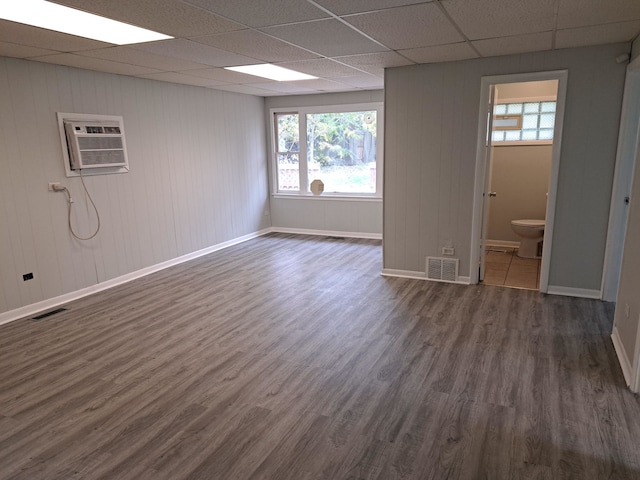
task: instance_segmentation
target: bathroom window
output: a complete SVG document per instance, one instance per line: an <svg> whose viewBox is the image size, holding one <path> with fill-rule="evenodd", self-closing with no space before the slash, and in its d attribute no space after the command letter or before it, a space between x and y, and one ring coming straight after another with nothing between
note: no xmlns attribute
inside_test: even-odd
<svg viewBox="0 0 640 480"><path fill-rule="evenodd" d="M553 140L553 136L555 123L556 105L556 101L541 101L539 102L528 102L497 104L494 108L494 115L498 118L520 118L519 128L515 129L513 127L505 128L499 124L493 126L492 141L497 144L512 142L539 142L549 143Z"/></svg>

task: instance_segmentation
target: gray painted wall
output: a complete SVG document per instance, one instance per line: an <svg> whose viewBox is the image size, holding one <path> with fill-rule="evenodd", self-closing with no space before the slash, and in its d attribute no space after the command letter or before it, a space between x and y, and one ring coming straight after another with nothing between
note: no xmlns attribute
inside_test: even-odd
<svg viewBox="0 0 640 480"><path fill-rule="evenodd" d="M460 260L460 275L469 276L470 243L481 76L568 69L568 84L553 246L549 285L596 290L600 289L623 86L626 65L616 64L615 57L625 45L610 45L388 69L385 81L385 110L386 114L384 210L384 268L420 272L424 271L424 260L427 255L439 255L442 246L452 243Z"/></svg>
<svg viewBox="0 0 640 480"><path fill-rule="evenodd" d="M491 191L495 191L498 195L490 200L490 211L488 231L488 239L496 241L519 242L520 238L513 232L510 221L520 219L545 219L552 151L552 145L538 145L534 146L502 146L493 148L492 161Z"/></svg>
<svg viewBox="0 0 640 480"><path fill-rule="evenodd" d="M270 220L262 214L268 207L268 191L264 113L264 102L262 98L0 57L0 249L0 313L97 284L158 263L267 228ZM69 187L76 201L74 222L78 231L84 234L92 229L95 221L92 212L87 210L79 178L65 178L56 111L123 115L131 170L125 174L86 177L86 183L100 212L103 227L95 239L82 243L72 239L68 231L64 194L47 192L47 182L61 182ZM23 282L22 273L34 272L34 280Z"/></svg>
<svg viewBox="0 0 640 480"><path fill-rule="evenodd" d="M272 197L270 201L271 209L271 221L274 228L321 231L342 232L358 234L365 236L378 236L382 234L382 200L362 199L364 200L352 199L343 200L327 197ZM318 95L312 95L269 97L265 99L266 114L265 121L268 128L272 120L269 114L270 108L334 105L352 104L384 101L383 91L377 91L367 91ZM267 131L269 142L269 152L273 151L272 139ZM273 181L271 174L269 179Z"/></svg>

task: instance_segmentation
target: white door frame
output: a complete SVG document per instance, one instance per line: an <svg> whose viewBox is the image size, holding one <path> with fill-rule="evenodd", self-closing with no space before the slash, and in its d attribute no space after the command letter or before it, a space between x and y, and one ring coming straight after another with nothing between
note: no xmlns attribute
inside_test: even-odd
<svg viewBox="0 0 640 480"><path fill-rule="evenodd" d="M484 183L487 165L485 159L484 148L487 125L486 106L489 100L490 85L551 80L558 80L558 87L557 102L549 188L545 222L545 231L540 278L540 291L546 294L548 287L554 222L560 159L562 132L566 99L566 92L568 73L567 69L557 71L537 72L481 77L481 94L480 98L476 163L471 241L470 270L470 284L477 284L479 280L479 271L481 231L484 199L483 195L485 187Z"/></svg>
<svg viewBox="0 0 640 480"><path fill-rule="evenodd" d="M632 377L631 381L630 388L634 393L640 393L640 326L637 331L636 346L636 350L633 361L632 370L635 370L635 381ZM632 376L633 378L633 371Z"/></svg>
<svg viewBox="0 0 640 480"><path fill-rule="evenodd" d="M613 185L602 279L601 292L601 299L610 302L616 301L622 265L622 253L628 218L628 204L624 204L625 197L629 197L631 193L634 168L639 147L640 137L640 56L628 64L624 90Z"/></svg>
<svg viewBox="0 0 640 480"><path fill-rule="evenodd" d="M487 123L484 146L484 164L489 168L485 168L485 174L483 196L485 200L483 203L482 222L480 229L482 245L480 245L481 253L486 247L486 242L487 238L490 208L490 197L487 197L490 186L492 171L492 157L493 115L495 99L495 85L489 85L489 96L488 101L485 107L485 116L487 119ZM480 255L479 281L483 280L485 273L485 255Z"/></svg>

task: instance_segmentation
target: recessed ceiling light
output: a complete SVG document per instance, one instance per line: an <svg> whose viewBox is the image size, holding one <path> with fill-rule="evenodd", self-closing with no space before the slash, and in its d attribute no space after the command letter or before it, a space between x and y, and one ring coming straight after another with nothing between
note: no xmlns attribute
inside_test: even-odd
<svg viewBox="0 0 640 480"><path fill-rule="evenodd" d="M317 79L318 77L313 76L270 64L260 64L256 65L252 65L231 67L225 67L225 69L278 81L293 81L300 80Z"/></svg>
<svg viewBox="0 0 640 480"><path fill-rule="evenodd" d="M0 0L0 18L7 20L69 34L120 45L154 41L173 38L163 34L64 6L41 0Z"/></svg>

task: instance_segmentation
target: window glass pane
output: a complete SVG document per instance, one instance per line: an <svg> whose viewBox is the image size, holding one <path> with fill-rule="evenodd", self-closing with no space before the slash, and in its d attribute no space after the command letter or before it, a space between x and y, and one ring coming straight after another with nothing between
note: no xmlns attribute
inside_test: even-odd
<svg viewBox="0 0 640 480"><path fill-rule="evenodd" d="M277 138L277 152L287 152L291 151L295 152L299 152L299 115L294 113L294 114L276 114Z"/></svg>
<svg viewBox="0 0 640 480"><path fill-rule="evenodd" d="M497 105L495 109L496 115L504 114L509 115L516 115L522 112L522 130L512 130L506 133L498 135L495 130L492 139L495 142L500 142L542 140L552 140L555 121L555 115L556 101L549 102L538 102L510 103ZM504 129L500 125L499 121L494 121L494 130Z"/></svg>
<svg viewBox="0 0 640 480"><path fill-rule="evenodd" d="M506 104L496 104L494 108L494 114L498 115L502 115L507 113L507 108Z"/></svg>
<svg viewBox="0 0 640 480"><path fill-rule="evenodd" d="M527 113L537 113L539 112L540 104L539 102L528 102L524 104L524 112Z"/></svg>
<svg viewBox="0 0 640 480"><path fill-rule="evenodd" d="M555 114L553 113L546 113L540 115L540 128L553 128L554 126L555 118Z"/></svg>
<svg viewBox="0 0 640 480"><path fill-rule="evenodd" d="M277 156L278 180L278 189L281 191L295 191L299 190L299 153L278 153Z"/></svg>
<svg viewBox="0 0 640 480"><path fill-rule="evenodd" d="M522 128L525 129L537 129L538 125L538 115L536 114L529 114L523 116Z"/></svg>
<svg viewBox="0 0 640 480"><path fill-rule="evenodd" d="M520 140L520 135L521 131L517 130L512 130L514 131L505 131L505 140L508 141L516 141Z"/></svg>
<svg viewBox="0 0 640 480"><path fill-rule="evenodd" d="M504 131L493 131L492 136L492 141L496 142L497 141L504 141Z"/></svg>
<svg viewBox="0 0 640 480"><path fill-rule="evenodd" d="M507 113L511 114L514 113L522 113L523 109L523 104L521 103L513 103L511 104L507 104Z"/></svg>
<svg viewBox="0 0 640 480"><path fill-rule="evenodd" d="M376 111L307 114L307 158L309 183L317 178L324 183L324 191L328 193L375 193L376 185Z"/></svg>
<svg viewBox="0 0 640 480"><path fill-rule="evenodd" d="M540 129L539 134L539 139L542 140L549 140L553 139L553 129Z"/></svg>

